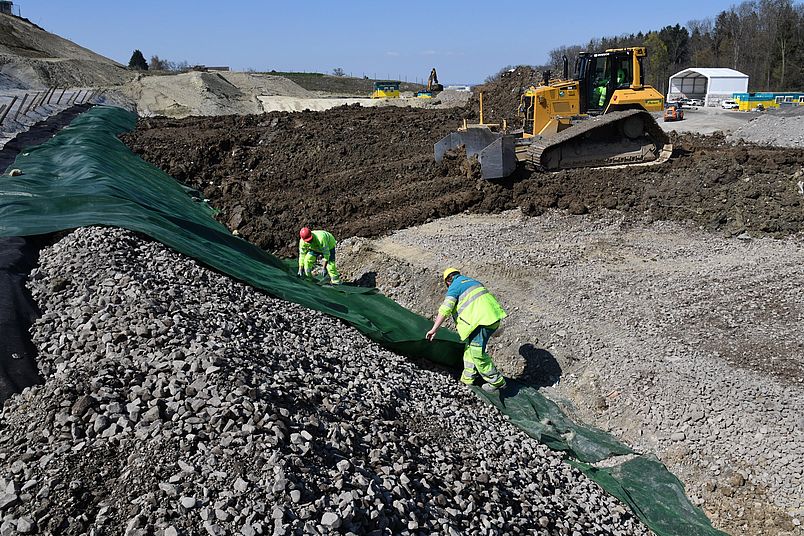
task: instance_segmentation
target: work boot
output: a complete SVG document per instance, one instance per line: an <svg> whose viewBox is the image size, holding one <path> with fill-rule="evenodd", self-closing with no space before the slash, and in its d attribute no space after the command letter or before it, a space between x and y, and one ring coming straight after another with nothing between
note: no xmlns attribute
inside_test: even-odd
<svg viewBox="0 0 804 536"><path fill-rule="evenodd" d="M498 390L498 388L488 383L483 383L481 387L483 390L489 393L496 393Z"/></svg>

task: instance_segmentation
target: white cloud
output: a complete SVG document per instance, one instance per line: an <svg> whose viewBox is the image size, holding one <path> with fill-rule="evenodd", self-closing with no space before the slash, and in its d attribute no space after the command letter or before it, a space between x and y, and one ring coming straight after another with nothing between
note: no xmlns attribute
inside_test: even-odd
<svg viewBox="0 0 804 536"><path fill-rule="evenodd" d="M397 57L400 56L400 53L395 51L388 51L384 54L387 56Z"/></svg>

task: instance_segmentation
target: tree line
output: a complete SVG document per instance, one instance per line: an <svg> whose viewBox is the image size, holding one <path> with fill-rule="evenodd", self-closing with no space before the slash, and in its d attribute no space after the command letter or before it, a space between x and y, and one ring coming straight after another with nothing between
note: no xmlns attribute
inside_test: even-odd
<svg viewBox="0 0 804 536"><path fill-rule="evenodd" d="M580 51L601 52L607 49L634 46L646 46L648 50L646 82L666 94L669 76L688 67L723 67L735 69L749 76L749 91L804 91L804 3L790 0L749 0L721 12L716 17L690 21L684 26L677 24L650 32L592 39L585 45L572 45L559 47L549 52L549 64L541 67L560 73L564 54L569 60L571 70Z"/></svg>
<svg viewBox="0 0 804 536"><path fill-rule="evenodd" d="M150 61L147 62L142 52L136 48L133 52L128 64L128 68L136 70L167 71L181 72L189 70L191 67L187 61L183 61L177 62L161 59L156 55L151 56Z"/></svg>

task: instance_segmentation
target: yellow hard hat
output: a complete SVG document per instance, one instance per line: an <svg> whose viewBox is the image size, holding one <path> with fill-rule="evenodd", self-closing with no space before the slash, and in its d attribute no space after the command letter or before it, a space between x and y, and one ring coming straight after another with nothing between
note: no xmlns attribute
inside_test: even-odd
<svg viewBox="0 0 804 536"><path fill-rule="evenodd" d="M456 274L460 274L460 272L458 269L450 267L450 268L445 269L442 276L444 281L446 282L446 281L451 275Z"/></svg>

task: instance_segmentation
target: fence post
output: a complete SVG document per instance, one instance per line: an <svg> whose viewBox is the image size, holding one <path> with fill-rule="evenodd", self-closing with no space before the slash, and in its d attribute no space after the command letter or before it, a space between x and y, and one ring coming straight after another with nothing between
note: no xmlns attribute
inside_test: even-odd
<svg viewBox="0 0 804 536"><path fill-rule="evenodd" d="M40 93L36 92L33 97L29 103L23 115L26 115L31 109L31 108L38 97Z"/></svg>
<svg viewBox="0 0 804 536"><path fill-rule="evenodd" d="M61 100L65 93L67 88L64 88L61 93L59 99L58 98L56 105L60 104Z"/></svg>
<svg viewBox="0 0 804 536"><path fill-rule="evenodd" d="M26 93L17 110L14 116L14 120L16 121L23 106L24 106L28 96L28 94Z"/></svg>
<svg viewBox="0 0 804 536"><path fill-rule="evenodd" d="M12 108L18 98L17 96L14 96L11 102L8 106L4 113L0 116L0 123L1 125Z"/></svg>

